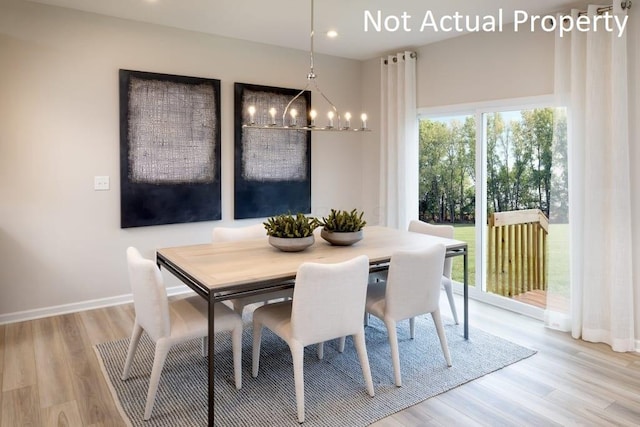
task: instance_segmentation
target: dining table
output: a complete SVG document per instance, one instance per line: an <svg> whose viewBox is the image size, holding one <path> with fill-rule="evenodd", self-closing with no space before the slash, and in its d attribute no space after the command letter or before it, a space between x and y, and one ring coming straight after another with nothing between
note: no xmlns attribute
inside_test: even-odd
<svg viewBox="0 0 640 427"><path fill-rule="evenodd" d="M209 331L213 331L213 305L221 301L268 292L295 286L295 276L300 265L305 262L328 263L342 262L360 255L366 255L369 259L371 273L387 269L393 253L403 250L414 250L440 243L446 247L446 257L463 257L463 300L464 308L463 335L465 339L469 338L468 294L468 249L467 242L380 226L368 226L363 229L363 239L351 246L335 246L318 237L313 245L301 252L284 252L270 245L267 238L228 242L198 244L157 249L156 258L158 266L172 274L208 301L209 308L208 325ZM208 425L212 427L215 416L214 393L214 366L215 340L211 337L208 342Z"/></svg>

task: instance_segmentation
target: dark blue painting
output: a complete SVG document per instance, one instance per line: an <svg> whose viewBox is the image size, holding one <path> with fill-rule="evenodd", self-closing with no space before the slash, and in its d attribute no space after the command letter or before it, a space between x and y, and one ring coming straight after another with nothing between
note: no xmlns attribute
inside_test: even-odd
<svg viewBox="0 0 640 427"><path fill-rule="evenodd" d="M298 114L282 117L287 104L301 91L300 90L235 83L235 136L234 215L236 219L266 217L283 213L311 213L311 132L302 129L292 130L268 129L268 125L275 123L276 127L289 126L296 119L299 126L307 126L311 102L310 93L306 90L290 107ZM247 127L242 125L253 122L258 124L254 127Z"/></svg>
<svg viewBox="0 0 640 427"><path fill-rule="evenodd" d="M220 147L221 143L220 122L220 80L123 70L119 70L120 98L121 228L213 220L221 219Z"/></svg>

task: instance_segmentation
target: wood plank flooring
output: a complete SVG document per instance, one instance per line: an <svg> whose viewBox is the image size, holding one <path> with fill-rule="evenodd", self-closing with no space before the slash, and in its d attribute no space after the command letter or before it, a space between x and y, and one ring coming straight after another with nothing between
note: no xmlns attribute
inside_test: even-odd
<svg viewBox="0 0 640 427"><path fill-rule="evenodd" d="M534 290L511 297L512 299L540 308L544 309L548 307L551 309L561 312L568 312L569 310L570 301L565 297L553 294L549 295L547 291L541 290Z"/></svg>
<svg viewBox="0 0 640 427"><path fill-rule="evenodd" d="M545 329L538 321L471 300L471 325L539 351L534 356L409 408L376 423L376 427L444 426L640 426L640 355L633 353L614 353L605 344L593 344L575 340L566 334ZM96 343L128 337L134 316L132 304L119 306L0 326L0 427L31 426L124 426L99 367L93 348ZM458 298L457 303L461 312L462 302Z"/></svg>

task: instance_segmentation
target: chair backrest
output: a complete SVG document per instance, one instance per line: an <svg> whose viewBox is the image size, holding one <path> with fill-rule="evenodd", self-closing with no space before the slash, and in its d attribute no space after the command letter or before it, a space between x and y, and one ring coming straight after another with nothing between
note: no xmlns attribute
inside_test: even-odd
<svg viewBox="0 0 640 427"><path fill-rule="evenodd" d="M227 242L254 239L267 236L265 228L263 224L256 224L254 225L234 228L230 227L215 227L212 232L212 242Z"/></svg>
<svg viewBox="0 0 640 427"><path fill-rule="evenodd" d="M357 333L362 329L369 269L369 260L367 256L362 255L344 262L331 264L303 263L297 271L293 297L291 320L293 337L304 345L312 344Z"/></svg>
<svg viewBox="0 0 640 427"><path fill-rule="evenodd" d="M128 272L133 295L136 320L151 338L155 341L170 334L170 318L169 307L166 290L158 267L153 261L143 258L138 250L130 246L127 251Z"/></svg>
<svg viewBox="0 0 640 427"><path fill-rule="evenodd" d="M412 220L409 225L408 231L431 235L439 237L453 239L454 237L454 227L449 225L436 225L417 220ZM446 277L450 279L452 274L452 258L446 258L444 263L443 274Z"/></svg>
<svg viewBox="0 0 640 427"><path fill-rule="evenodd" d="M424 249L409 251L399 251L393 254L390 262L385 295L385 314L396 320L400 320L435 311L439 306L440 288L443 264L445 257L445 246L440 243Z"/></svg>

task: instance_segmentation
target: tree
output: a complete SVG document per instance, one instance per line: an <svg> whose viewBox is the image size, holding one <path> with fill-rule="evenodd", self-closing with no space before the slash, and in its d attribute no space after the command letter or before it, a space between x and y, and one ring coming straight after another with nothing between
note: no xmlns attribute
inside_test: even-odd
<svg viewBox="0 0 640 427"><path fill-rule="evenodd" d="M554 110L549 108L520 111L518 117L513 112L484 114L487 167L487 200L489 213L503 211L537 208L556 221L566 221L568 209L568 191L566 127L566 114L562 111L554 117ZM475 216L476 124L473 116L468 116L461 120L452 119L438 120L420 120L420 218L429 221L444 222L473 221Z"/></svg>
<svg viewBox="0 0 640 427"><path fill-rule="evenodd" d="M522 112L522 117L521 124L527 135L527 139L532 151L531 162L532 177L530 187L536 191L536 200L528 207L535 207L540 209L549 217L549 203L551 195L551 188L552 146L554 132L553 127L553 109L549 108L537 109Z"/></svg>
<svg viewBox="0 0 640 427"><path fill-rule="evenodd" d="M443 168L442 163L445 156L446 142L448 139L449 131L446 124L437 121L425 120L420 121L419 134L420 147L419 170L420 181L419 183L421 218L432 221L442 222L442 213L440 207L440 202L443 191L442 183L443 179Z"/></svg>
<svg viewBox="0 0 640 427"><path fill-rule="evenodd" d="M473 117L467 117L463 122L454 119L446 122L440 121L424 120L420 121L420 190L420 218L428 221L445 222L452 222L473 220L475 209L475 195L473 189L475 182L475 121Z"/></svg>
<svg viewBox="0 0 640 427"><path fill-rule="evenodd" d="M559 223L564 223L568 222L568 205L569 201L568 188L568 162L567 129L567 120L566 109L562 108L554 109L554 138L552 144L551 193L551 197L549 201L550 208L549 215L550 220Z"/></svg>
<svg viewBox="0 0 640 427"><path fill-rule="evenodd" d="M491 212L499 212L503 210L503 204L500 196L502 190L500 187L499 174L502 167L502 162L498 153L498 147L499 137L504 131L504 124L502 117L499 113L486 115L486 127L487 167L487 193L488 207Z"/></svg>

